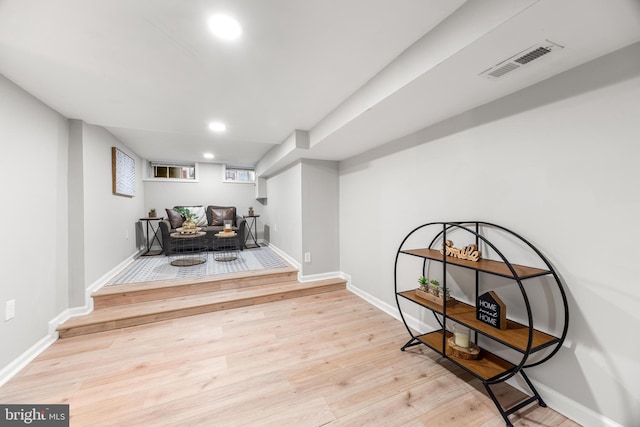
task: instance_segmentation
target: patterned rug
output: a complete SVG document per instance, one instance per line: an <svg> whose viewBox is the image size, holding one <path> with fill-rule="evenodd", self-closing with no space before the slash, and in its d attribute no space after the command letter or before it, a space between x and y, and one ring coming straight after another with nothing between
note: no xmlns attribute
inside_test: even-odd
<svg viewBox="0 0 640 427"><path fill-rule="evenodd" d="M268 247L260 247L253 249L247 249L240 251L237 260L224 262L215 261L213 257L214 253L209 251L206 255L207 259L206 263L184 267L178 267L170 264L171 258L164 255L145 257L139 257L125 270L109 281L106 285L163 280L238 272L275 268L280 268L289 266Z"/></svg>

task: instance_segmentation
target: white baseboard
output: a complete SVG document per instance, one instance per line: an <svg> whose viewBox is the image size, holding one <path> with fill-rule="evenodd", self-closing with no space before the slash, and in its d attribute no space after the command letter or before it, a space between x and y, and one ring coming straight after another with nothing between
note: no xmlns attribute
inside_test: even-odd
<svg viewBox="0 0 640 427"><path fill-rule="evenodd" d="M625 427L564 395L530 378L532 382L548 407L568 418L584 426L603 427ZM399 312L397 308L360 289L352 284L350 280L348 290L396 319L401 320ZM411 316L405 314L404 316L410 328L422 333L431 332L434 328L426 324ZM506 382L529 395L529 390L523 387L513 378Z"/></svg>
<svg viewBox="0 0 640 427"><path fill-rule="evenodd" d="M328 279L335 278L339 278L343 279L347 281L347 288L350 283L350 277L347 275L339 271L330 272L318 274L306 275L302 275L302 268L300 263L291 257L286 253L274 245L268 242L264 242L267 246L286 261L292 266L298 270L298 280L303 283L308 282Z"/></svg>
<svg viewBox="0 0 640 427"><path fill-rule="evenodd" d="M624 427L624 426L606 417L579 403L535 380L530 378L531 381L538 392L548 406L564 416L584 426L603 427ZM515 387L528 394L530 390L522 387L512 378L506 382Z"/></svg>
<svg viewBox="0 0 640 427"><path fill-rule="evenodd" d="M341 272L337 271L335 272L331 272L318 274L308 275L299 275L299 281L303 283L314 281L336 278L343 279L347 281L347 287L349 283L349 279Z"/></svg>
<svg viewBox="0 0 640 427"><path fill-rule="evenodd" d="M292 266L297 269L301 271L301 265L296 260L291 257L285 252L278 248L278 247L267 241L263 241L266 246L267 246L286 261Z"/></svg>
<svg viewBox="0 0 640 427"><path fill-rule="evenodd" d="M12 378L33 360L57 340L57 333L53 336L49 334L41 339L26 351L3 368L0 372L0 386L2 386Z"/></svg>
<svg viewBox="0 0 640 427"><path fill-rule="evenodd" d="M108 283L110 279L111 279L124 270L132 263L144 253L144 251L138 251L127 258L115 267L103 275L87 287L85 294L87 302L91 300L91 295L98 290Z"/></svg>
<svg viewBox="0 0 640 427"><path fill-rule="evenodd" d="M396 306L393 306L366 292L357 287L350 284L347 289L361 298L398 320L403 321ZM404 314L404 317L407 323L410 328L421 333L426 333L435 330L433 327L410 315Z"/></svg>
<svg viewBox="0 0 640 427"><path fill-rule="evenodd" d="M57 341L58 337L57 327L73 317L89 314L93 311L93 301L91 297L92 293L96 291L106 284L110 279L131 264L143 252L137 252L129 257L117 266L94 282L85 290L85 302L83 306L66 309L48 322L48 334L11 362L6 366L0 370L0 387L7 382L29 363L49 347L49 346Z"/></svg>

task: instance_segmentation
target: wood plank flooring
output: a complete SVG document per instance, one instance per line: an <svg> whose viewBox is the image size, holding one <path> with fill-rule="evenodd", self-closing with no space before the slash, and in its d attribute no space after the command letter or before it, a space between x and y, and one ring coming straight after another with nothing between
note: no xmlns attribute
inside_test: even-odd
<svg viewBox="0 0 640 427"><path fill-rule="evenodd" d="M175 319L144 325L59 340L0 389L0 403L70 403L71 426L423 426L504 426L504 422L479 382L424 347L414 347L402 353L399 349L409 338L402 324L346 290ZM517 426L569 427L578 425L550 409L531 405L509 418ZM507 385L497 390L501 400L517 401L521 394Z"/></svg>

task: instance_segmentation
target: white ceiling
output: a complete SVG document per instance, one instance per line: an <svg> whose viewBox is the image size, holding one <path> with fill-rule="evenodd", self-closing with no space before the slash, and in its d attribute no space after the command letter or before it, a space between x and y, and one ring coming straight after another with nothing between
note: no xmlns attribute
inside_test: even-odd
<svg viewBox="0 0 640 427"><path fill-rule="evenodd" d="M309 131L310 147L301 156L341 160L510 93L640 40L640 2L633 0L468 0L121 0L0 0L0 73L65 116L105 127L142 157L153 160L204 161L203 152L214 152L216 162L251 166L296 129ZM477 75L483 70L546 38L565 47L527 68L493 82ZM235 16L243 27L242 38L231 43L215 39L207 29L207 17L220 11ZM222 120L229 129L223 134L212 134L206 126L211 120Z"/></svg>

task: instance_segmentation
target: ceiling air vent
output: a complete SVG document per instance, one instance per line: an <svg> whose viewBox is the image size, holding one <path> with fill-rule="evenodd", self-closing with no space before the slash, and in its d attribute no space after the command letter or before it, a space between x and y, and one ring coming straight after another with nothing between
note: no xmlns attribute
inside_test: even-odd
<svg viewBox="0 0 640 427"><path fill-rule="evenodd" d="M561 49L564 47L545 39L544 43L539 43L524 50L480 73L480 75L490 79L495 79L500 78L529 64L538 60L542 57L557 49Z"/></svg>

